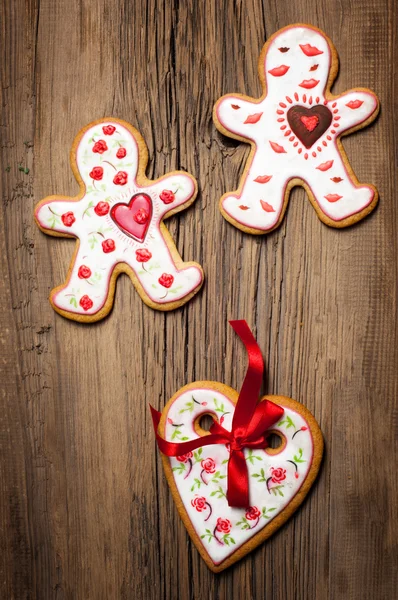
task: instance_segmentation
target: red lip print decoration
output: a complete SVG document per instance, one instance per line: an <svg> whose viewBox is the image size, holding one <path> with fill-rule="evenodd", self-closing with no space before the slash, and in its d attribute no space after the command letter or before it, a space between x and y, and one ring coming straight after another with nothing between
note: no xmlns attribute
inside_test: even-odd
<svg viewBox="0 0 398 600"><path fill-rule="evenodd" d="M335 183L341 183L339 182L343 181L343 179L339 177L335 177L331 178L331 182L332 181Z"/></svg>
<svg viewBox="0 0 398 600"><path fill-rule="evenodd" d="M358 109L363 103L363 101L359 100L353 100L349 102L345 105L351 109Z"/></svg>
<svg viewBox="0 0 398 600"><path fill-rule="evenodd" d="M320 50L316 47L309 44L303 44L305 45L300 44L301 49L305 55L311 57L323 54L323 51Z"/></svg>
<svg viewBox="0 0 398 600"><path fill-rule="evenodd" d="M319 64L315 64L309 69L311 72L317 70L319 66Z"/></svg>
<svg viewBox="0 0 398 600"><path fill-rule="evenodd" d="M274 208L268 203L266 201L260 200L261 207L262 207L265 212L275 212Z"/></svg>
<svg viewBox="0 0 398 600"><path fill-rule="evenodd" d="M332 203L336 202L342 198L342 196L337 194L329 194L325 196L325 199L327 199L327 201Z"/></svg>
<svg viewBox="0 0 398 600"><path fill-rule="evenodd" d="M277 153L286 153L285 149L281 146L278 144L274 142L270 141L271 148Z"/></svg>
<svg viewBox="0 0 398 600"><path fill-rule="evenodd" d="M287 118L290 128L307 149L311 148L314 143L318 140L329 127L332 121L332 113L325 105L317 105L309 109L303 106L297 105L290 108L287 113Z"/></svg>
<svg viewBox="0 0 398 600"><path fill-rule="evenodd" d="M256 113L248 116L246 120L245 119L244 124L253 124L257 123L260 119L263 113L262 112L260 113Z"/></svg>
<svg viewBox="0 0 398 600"><path fill-rule="evenodd" d="M301 87L305 89L310 89L314 88L318 84L320 80L310 79L308 80L304 80L298 85Z"/></svg>
<svg viewBox="0 0 398 600"><path fill-rule="evenodd" d="M235 104L231 104L231 107L235 110L241 109L240 108L240 106Z"/></svg>
<svg viewBox="0 0 398 600"><path fill-rule="evenodd" d="M282 47L280 48L277 49L282 53L285 53L289 51L290 48L284 47Z"/></svg>
<svg viewBox="0 0 398 600"><path fill-rule="evenodd" d="M330 160L320 164L316 169L324 172L325 171L329 170L333 165L334 160Z"/></svg>
<svg viewBox="0 0 398 600"><path fill-rule="evenodd" d="M116 224L125 234L139 242L143 242L146 236L152 217L152 201L149 195L144 193L138 193L132 197L128 205L121 203L114 205L111 210L110 214L113 220ZM147 217L145 220L140 217L145 214Z"/></svg>
<svg viewBox="0 0 398 600"><path fill-rule="evenodd" d="M279 65L281 66L272 69L268 71L270 74L276 77L280 77L286 74L290 67L285 65Z"/></svg>
<svg viewBox="0 0 398 600"><path fill-rule="evenodd" d="M265 183L269 182L272 177L272 175L265 175L263 176L258 176L258 177L254 179L254 181L261 184L265 184Z"/></svg>

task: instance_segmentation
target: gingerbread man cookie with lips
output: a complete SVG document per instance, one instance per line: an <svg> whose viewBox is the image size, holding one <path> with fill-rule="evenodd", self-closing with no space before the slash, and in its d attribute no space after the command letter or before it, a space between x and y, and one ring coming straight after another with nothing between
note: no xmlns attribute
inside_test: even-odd
<svg viewBox="0 0 398 600"><path fill-rule="evenodd" d="M379 103L375 94L361 87L334 97L329 91L338 71L338 56L330 39L320 29L307 25L297 24L283 28L272 36L264 46L259 59L259 75L265 92L259 100L239 94L226 94L214 106L214 120L217 128L225 135L251 143L252 150L238 190L221 197L221 212L226 219L241 230L255 234L268 233L279 226L283 218L291 189L298 185L304 187L320 219L327 225L340 228L353 224L368 215L377 204L378 194L373 185L359 183L349 164L340 139L344 135L364 127L374 120L379 110Z"/></svg>
<svg viewBox="0 0 398 600"><path fill-rule="evenodd" d="M106 316L112 307L117 276L123 271L128 274L144 302L153 309L171 310L187 302L200 288L204 280L201 266L193 262L183 262L162 220L188 207L195 199L197 192L196 182L190 174L176 171L150 182L144 175L149 153L139 132L126 122L112 118L92 122L78 134L71 151L71 166L81 189L77 198L65 198L61 196L50 196L41 201L35 209L35 220L42 231L53 236L74 237L78 240L66 282L51 292L50 301L56 311L67 318L87 322L96 321Z"/></svg>

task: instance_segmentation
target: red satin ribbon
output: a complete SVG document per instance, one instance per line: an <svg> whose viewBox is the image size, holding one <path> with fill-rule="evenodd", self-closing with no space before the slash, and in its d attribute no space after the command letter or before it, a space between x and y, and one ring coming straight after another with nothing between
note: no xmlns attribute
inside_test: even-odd
<svg viewBox="0 0 398 600"><path fill-rule="evenodd" d="M263 374L264 364L260 349L245 320L238 320L229 322L244 344L248 354L249 363L246 375L235 408L231 431L229 432L216 422L211 426L209 435L185 442L168 442L158 434L158 430L161 414L150 406L158 446L162 453L168 456L180 456L201 447L216 444L230 444L230 457L228 462L227 497L228 504L233 507L246 508L250 505L249 498L249 480L247 466L243 451L244 448L263 449L267 447L266 431L282 417L284 411L281 407L268 400L257 403Z"/></svg>

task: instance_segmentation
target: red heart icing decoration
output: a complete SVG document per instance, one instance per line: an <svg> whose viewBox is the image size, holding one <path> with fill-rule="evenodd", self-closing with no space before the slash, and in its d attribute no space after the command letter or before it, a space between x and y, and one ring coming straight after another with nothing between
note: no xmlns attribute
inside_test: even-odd
<svg viewBox="0 0 398 600"><path fill-rule="evenodd" d="M332 113L325 105L317 105L309 109L303 106L297 105L290 108L287 113L287 118L290 128L307 149L311 148L314 143L318 140L329 127L332 121Z"/></svg>
<svg viewBox="0 0 398 600"><path fill-rule="evenodd" d="M315 114L314 116L306 117L308 116L303 116L299 119L304 125L309 132L312 132L318 124L319 123L319 119Z"/></svg>
<svg viewBox="0 0 398 600"><path fill-rule="evenodd" d="M139 193L132 196L129 204L119 203L114 205L110 212L111 217L116 224L125 234L142 243L145 239L152 217L153 208L151 199L149 195L145 193Z"/></svg>

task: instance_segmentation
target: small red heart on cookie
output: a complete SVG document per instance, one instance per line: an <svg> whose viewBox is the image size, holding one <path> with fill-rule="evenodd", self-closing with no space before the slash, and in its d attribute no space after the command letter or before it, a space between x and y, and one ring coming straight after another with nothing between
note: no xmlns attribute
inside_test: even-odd
<svg viewBox="0 0 398 600"><path fill-rule="evenodd" d="M243 509L230 506L227 500L227 469L232 449L229 444L211 444L175 457L162 456L166 476L181 517L192 539L205 562L212 571L219 572L233 564L277 531L301 504L315 480L320 465L323 448L322 434L313 416L303 405L289 398L278 396L268 396L261 399L260 404L269 401L283 410L283 416L263 435L274 437L279 443L278 447L261 449L247 447L243 450L248 471L249 493L249 505ZM226 430L231 431L238 396L238 392L222 384L211 382L198 382L184 387L169 401L162 414L158 430L159 435L164 439L175 443L198 439L210 433L201 428L201 418L208 414Z"/></svg>
<svg viewBox="0 0 398 600"><path fill-rule="evenodd" d="M113 220L116 224L125 234L142 243L145 239L152 217L152 201L149 195L144 193L138 193L133 196L128 204L120 203L114 205L111 210L110 214Z"/></svg>
<svg viewBox="0 0 398 600"><path fill-rule="evenodd" d="M304 125L308 131L312 132L318 124L319 120L318 116L314 115L315 116L304 116L300 117L300 120Z"/></svg>

